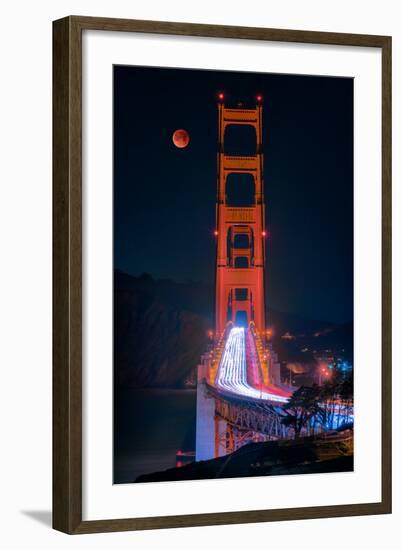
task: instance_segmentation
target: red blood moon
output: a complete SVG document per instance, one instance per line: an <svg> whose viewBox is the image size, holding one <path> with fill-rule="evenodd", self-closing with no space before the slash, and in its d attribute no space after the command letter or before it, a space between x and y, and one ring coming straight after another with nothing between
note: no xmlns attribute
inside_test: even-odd
<svg viewBox="0 0 401 550"><path fill-rule="evenodd" d="M174 144L177 148L185 148L189 144L190 138L188 132L184 129L178 129L173 133L172 140Z"/></svg>

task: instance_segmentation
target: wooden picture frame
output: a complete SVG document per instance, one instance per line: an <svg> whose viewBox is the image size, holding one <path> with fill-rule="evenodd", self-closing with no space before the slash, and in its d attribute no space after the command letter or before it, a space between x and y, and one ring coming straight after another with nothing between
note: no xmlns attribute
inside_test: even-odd
<svg viewBox="0 0 401 550"><path fill-rule="evenodd" d="M71 16L53 22L53 528L71 534L276 521L391 513L391 37L381 36L193 24ZM82 30L95 30L226 38L379 48L382 56L382 366L382 496L380 502L299 508L198 514L192 515L82 521L82 260L81 144L82 102L81 74L82 70Z"/></svg>

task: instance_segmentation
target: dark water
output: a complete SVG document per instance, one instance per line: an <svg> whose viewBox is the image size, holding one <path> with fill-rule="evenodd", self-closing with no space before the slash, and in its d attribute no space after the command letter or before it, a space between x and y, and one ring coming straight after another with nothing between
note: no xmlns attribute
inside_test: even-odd
<svg viewBox="0 0 401 550"><path fill-rule="evenodd" d="M115 400L114 433L114 483L125 483L134 481L139 475L167 469L175 466L175 459L177 450L190 451L195 450L196 390L136 390L124 389L116 393Z"/></svg>

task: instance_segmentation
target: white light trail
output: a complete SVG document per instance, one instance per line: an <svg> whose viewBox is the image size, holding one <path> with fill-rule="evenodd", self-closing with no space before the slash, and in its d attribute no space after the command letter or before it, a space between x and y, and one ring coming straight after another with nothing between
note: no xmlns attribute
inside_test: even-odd
<svg viewBox="0 0 401 550"><path fill-rule="evenodd" d="M242 396L250 397L258 399L273 401L283 403L288 401L287 397L280 396L262 389L257 389L250 386L247 381L247 370L245 346L245 329L241 327L233 327L230 332L226 341L224 351L220 363L215 383L216 387L222 390Z"/></svg>

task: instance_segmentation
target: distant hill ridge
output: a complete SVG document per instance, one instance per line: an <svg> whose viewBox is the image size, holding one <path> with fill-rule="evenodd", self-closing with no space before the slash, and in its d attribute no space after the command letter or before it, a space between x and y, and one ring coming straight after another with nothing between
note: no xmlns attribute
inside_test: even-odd
<svg viewBox="0 0 401 550"><path fill-rule="evenodd" d="M124 386L141 388L146 387L157 387L180 388L195 383L195 370L201 355L207 349L208 341L207 332L212 326L213 296L212 288L206 284L194 282L179 283L169 280L155 280L148 273L136 277L115 269L114 276L114 354L115 380L117 387ZM305 335L306 340L312 338L315 332L328 330L321 338L334 340L336 333L341 327L328 322L308 320L295 315L275 311L267 309L268 323L274 327L274 338L279 356L285 356L290 348L281 337L285 333ZM348 335L350 329L342 327Z"/></svg>

